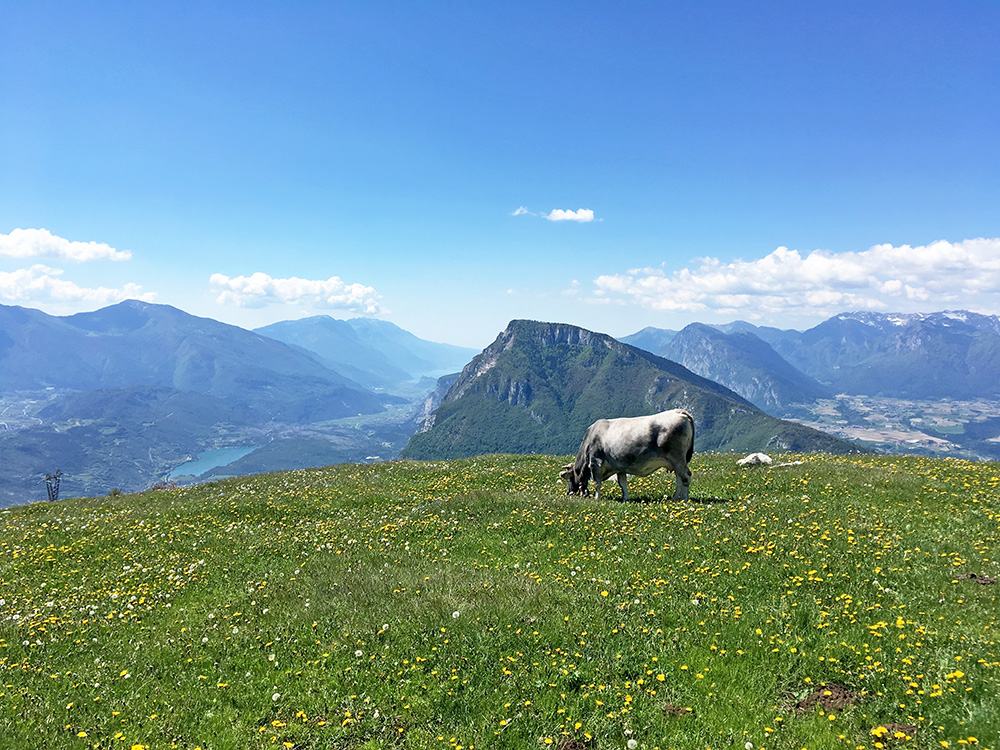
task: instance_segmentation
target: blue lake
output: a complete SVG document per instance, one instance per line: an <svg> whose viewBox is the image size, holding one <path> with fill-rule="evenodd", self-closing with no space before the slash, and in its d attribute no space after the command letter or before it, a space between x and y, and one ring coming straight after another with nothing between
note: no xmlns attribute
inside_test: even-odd
<svg viewBox="0 0 1000 750"><path fill-rule="evenodd" d="M198 477L214 468L224 466L234 462L254 451L259 446L244 446L209 450L200 453L196 459L188 461L178 466L168 474L168 479L175 479L182 476Z"/></svg>

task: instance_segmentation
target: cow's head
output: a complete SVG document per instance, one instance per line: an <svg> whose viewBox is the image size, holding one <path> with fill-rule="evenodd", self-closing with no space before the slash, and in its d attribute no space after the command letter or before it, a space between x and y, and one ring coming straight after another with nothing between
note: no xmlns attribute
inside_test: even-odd
<svg viewBox="0 0 1000 750"><path fill-rule="evenodd" d="M562 471L559 476L567 482L567 495L586 495L587 493L590 476L589 466L582 467L582 470L577 470L574 463L569 463L564 466Z"/></svg>

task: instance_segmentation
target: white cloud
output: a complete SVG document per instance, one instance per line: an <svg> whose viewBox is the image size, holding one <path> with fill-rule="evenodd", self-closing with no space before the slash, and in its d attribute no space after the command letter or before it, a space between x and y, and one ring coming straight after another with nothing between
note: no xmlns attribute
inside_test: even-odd
<svg viewBox="0 0 1000 750"><path fill-rule="evenodd" d="M982 238L956 242L938 241L925 246L879 244L865 251L835 253L818 249L807 253L782 247L757 260L723 263L715 258L695 258L692 267L668 272L658 269L632 269L624 273L601 276L594 280L596 298L666 311L701 312L710 311L759 317L766 314L829 315L850 309L897 310L920 303L923 309L956 306L999 309L1000 305L988 296L1000 292L1000 238Z"/></svg>
<svg viewBox="0 0 1000 750"><path fill-rule="evenodd" d="M544 218L550 221L575 221L581 223L587 223L595 220L595 214L593 210L581 208L575 211L562 209L554 209L548 213L542 213L531 211L523 206L521 206L510 214L512 216L530 216Z"/></svg>
<svg viewBox="0 0 1000 750"><path fill-rule="evenodd" d="M86 288L60 278L62 270L37 264L31 267L8 272L0 272L0 297L7 301L37 304L49 302L58 303L83 303L103 305L111 304L128 299L138 299L149 302L155 301L156 293L143 293L141 286L130 283L119 289L102 287L94 288Z"/></svg>
<svg viewBox="0 0 1000 750"><path fill-rule="evenodd" d="M557 209L552 210L549 214L543 216L550 221L574 221L583 223L592 222L595 218L593 210L581 208L575 211L571 210Z"/></svg>
<svg viewBox="0 0 1000 750"><path fill-rule="evenodd" d="M347 310L367 314L384 312L381 302L381 297L374 288L357 283L347 284L335 275L326 280L310 280L293 277L280 280L258 271L250 276L231 277L218 273L210 276L210 284L220 292L217 301L221 304L231 303L243 307L259 308L272 304L309 304L324 308Z"/></svg>
<svg viewBox="0 0 1000 750"><path fill-rule="evenodd" d="M82 262L101 260L123 261L131 259L131 252L117 250L104 243L72 241L54 235L45 229L18 229L13 230L8 234L0 234L0 257L25 258L47 257Z"/></svg>

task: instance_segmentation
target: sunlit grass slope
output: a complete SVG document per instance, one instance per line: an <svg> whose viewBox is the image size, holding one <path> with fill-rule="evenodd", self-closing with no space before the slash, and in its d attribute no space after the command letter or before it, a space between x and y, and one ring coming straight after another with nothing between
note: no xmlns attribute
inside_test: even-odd
<svg viewBox="0 0 1000 750"><path fill-rule="evenodd" d="M612 482L603 498L566 498L555 479L562 458L497 456L446 462L348 466L238 479L176 491L25 506L0 513L0 748L559 748L566 750L620 748L930 748L972 746L1000 748L999 586L985 583L998 575L1000 466L918 458L797 456L802 464L743 471L731 455L695 455L691 503L664 504L674 479L666 471L632 483L639 502L621 503Z"/></svg>

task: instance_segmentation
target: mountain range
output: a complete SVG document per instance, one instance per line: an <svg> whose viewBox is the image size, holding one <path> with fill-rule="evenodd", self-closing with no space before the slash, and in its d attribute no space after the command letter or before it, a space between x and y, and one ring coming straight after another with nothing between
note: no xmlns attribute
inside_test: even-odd
<svg viewBox="0 0 1000 750"><path fill-rule="evenodd" d="M315 357L270 338L206 318L195 317L169 306L151 304L132 300L92 312L57 318L32 309L0 306L0 392L52 388L78 391L139 386L159 387L216 397L249 410L262 420L293 421L331 419L351 414L379 411L386 401L320 363Z"/></svg>
<svg viewBox="0 0 1000 750"><path fill-rule="evenodd" d="M455 458L494 452L565 454L575 452L587 427L600 417L646 415L672 408L686 408L696 419L696 450L758 451L767 450L849 452L856 446L825 433L770 416L734 392L679 365L605 335L569 325L520 320L513 321L487 349L469 363L447 391L439 405L401 454L408 458Z"/></svg>
<svg viewBox="0 0 1000 750"><path fill-rule="evenodd" d="M818 380L828 383L838 392L890 395L900 398L925 399L998 397L1000 390L1000 318L962 311L927 314L893 315L858 313L838 315L800 334L788 332L772 341L772 346L794 366ZM764 330L759 335L765 340L774 333Z"/></svg>
<svg viewBox="0 0 1000 750"><path fill-rule="evenodd" d="M958 426L946 407L937 421L911 409L905 417L931 441L965 439L971 456L1000 456L1000 412L990 405L1000 398L1000 318L958 311L913 315L844 313L803 332L737 322L723 326L693 324L680 331L647 328L621 340L562 324L515 321L484 352L425 341L390 323L370 319L338 320L325 316L282 322L253 331L194 316L170 306L128 301L92 312L60 317L27 308L0 305L0 505L45 498L42 477L60 469L64 495L102 495L112 489L139 490L171 477L184 481L403 455L437 457L491 451L572 453L588 423L597 417L643 413L683 404L697 415L699 450L759 450L769 445L799 450L843 450L846 444L776 417L789 416L827 428L830 424L803 417L802 404L828 412L835 406L846 424L864 409L877 416L881 407L871 405L878 396L928 400L977 399L987 407Z"/></svg>
<svg viewBox="0 0 1000 750"><path fill-rule="evenodd" d="M793 405L840 393L922 400L1000 398L1000 318L961 311L950 311L926 314L885 314L861 312L839 314L804 332L757 326L741 321L720 327L693 323L680 332L649 327L621 340L682 364L701 375L717 380L761 407L778 414L787 413Z"/></svg>
<svg viewBox="0 0 1000 750"><path fill-rule="evenodd" d="M394 386L405 393L408 380L462 367L453 363L476 352L424 341L386 322L361 320L355 327L342 321L303 319L281 328L287 338L305 340L309 331L337 322L352 331L357 367L342 365L329 348L316 352L259 333L188 314L175 308L132 300L88 313L59 317L28 308L0 306L0 505L39 497L41 477L58 469L64 473L63 491L79 495L104 494L111 489L138 490L166 477L180 464L207 450L230 446L249 446L255 450L239 460L245 465L273 469L332 463L398 452L412 431L406 412L412 399L391 391ZM381 367L386 373L374 388L370 376ZM434 379L427 379L419 397L434 387Z"/></svg>

